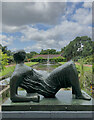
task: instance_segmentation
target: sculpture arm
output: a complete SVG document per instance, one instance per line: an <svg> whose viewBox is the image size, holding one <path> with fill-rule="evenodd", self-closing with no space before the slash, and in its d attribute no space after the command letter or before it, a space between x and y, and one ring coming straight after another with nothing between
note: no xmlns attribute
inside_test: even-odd
<svg viewBox="0 0 94 120"><path fill-rule="evenodd" d="M32 96L24 96L16 95L11 99L13 103L14 102L28 102L32 101L35 102L39 102L39 98L40 99L38 95L35 95L31 97Z"/></svg>
<svg viewBox="0 0 94 120"><path fill-rule="evenodd" d="M13 102L29 102L30 101L39 102L39 96L38 95L30 96L22 96L17 94L17 92L21 79L20 81L20 77L16 76L15 76L11 78L10 81L10 98L12 101Z"/></svg>

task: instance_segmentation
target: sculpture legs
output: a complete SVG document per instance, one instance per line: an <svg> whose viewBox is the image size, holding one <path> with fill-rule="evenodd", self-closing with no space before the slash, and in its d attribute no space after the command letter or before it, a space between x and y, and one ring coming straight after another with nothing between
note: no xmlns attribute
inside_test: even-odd
<svg viewBox="0 0 94 120"><path fill-rule="evenodd" d="M72 68L71 66L70 77L71 75L70 79L72 88L72 94L75 94L77 96L81 96L82 95L80 86L78 76L78 74L74 63L71 64Z"/></svg>
<svg viewBox="0 0 94 120"><path fill-rule="evenodd" d="M57 86L57 91L61 88L73 87L72 88L72 94L75 94L76 98L79 99L90 100L91 98L87 96L83 95L82 95L80 86L78 77L78 73L76 69L75 65L73 61L70 61L65 64L57 68L52 72L48 78L49 79L45 82L47 82L52 86Z"/></svg>
<svg viewBox="0 0 94 120"><path fill-rule="evenodd" d="M70 74L72 76L71 81L72 90L72 94L75 94L77 99L91 100L91 98L84 94L84 96L81 92L81 90L78 77L78 73L76 69L76 67L74 63L72 63L72 68L74 69L71 69ZM73 70L73 71L72 72L72 70Z"/></svg>

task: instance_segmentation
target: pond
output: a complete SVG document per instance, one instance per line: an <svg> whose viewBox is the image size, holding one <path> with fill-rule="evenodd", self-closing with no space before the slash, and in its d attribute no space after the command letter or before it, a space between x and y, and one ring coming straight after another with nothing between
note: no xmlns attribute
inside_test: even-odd
<svg viewBox="0 0 94 120"><path fill-rule="evenodd" d="M61 65L61 64L58 63L54 64L45 64L39 63L39 64L32 66L30 66L34 69L41 71L47 71L49 73L53 70Z"/></svg>
<svg viewBox="0 0 94 120"><path fill-rule="evenodd" d="M37 72L43 75L44 79L45 78L49 75L49 73L55 69L56 68L60 66L61 64L58 63L54 64L45 64L39 63L39 64L32 66L31 67Z"/></svg>

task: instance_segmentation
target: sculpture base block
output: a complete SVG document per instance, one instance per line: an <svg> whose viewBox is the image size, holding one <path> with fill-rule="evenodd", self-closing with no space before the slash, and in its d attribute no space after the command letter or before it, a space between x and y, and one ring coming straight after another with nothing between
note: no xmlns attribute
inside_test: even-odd
<svg viewBox="0 0 94 120"><path fill-rule="evenodd" d="M7 99L3 105L2 103L2 111L94 111L94 101L92 98L90 101L77 99L73 99L72 96L72 91L68 90L69 91L65 90L67 91L60 90L56 95L56 98L44 98L44 97L40 95L40 101L39 103L33 102L28 102L12 103L9 97L8 101ZM27 94L23 91L20 91L21 96L22 95L23 95Z"/></svg>
<svg viewBox="0 0 94 120"><path fill-rule="evenodd" d="M45 98L42 96L39 97L41 98L39 103L32 102L16 103L12 103L9 98L3 105L2 103L2 120L22 120L20 119L27 120L43 120L47 119L56 120L60 119L67 120L93 120L94 116L94 103L92 98L91 101L80 100L74 99L73 100L71 91L64 91L60 90L56 95L56 98ZM21 91L20 90L20 94L26 95L25 94L25 92Z"/></svg>

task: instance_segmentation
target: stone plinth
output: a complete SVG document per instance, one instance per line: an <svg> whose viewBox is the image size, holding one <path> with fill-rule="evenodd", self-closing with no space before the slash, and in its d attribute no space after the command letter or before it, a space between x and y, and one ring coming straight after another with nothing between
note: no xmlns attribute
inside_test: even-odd
<svg viewBox="0 0 94 120"><path fill-rule="evenodd" d="M10 97L7 101L6 100L4 104L2 104L2 111L90 111L94 110L94 108L93 99L89 100L91 101L84 100L74 99L73 100L71 91L65 91L61 90L56 94L56 98L44 98L44 97L40 95L40 101L39 103L33 102L28 102L12 103L10 99ZM22 92L19 93L25 95L25 94L22 90Z"/></svg>
<svg viewBox="0 0 94 120"><path fill-rule="evenodd" d="M12 117L17 118L22 118L20 117L25 118L77 118L75 117L80 118L92 118L92 113L94 110L94 101L92 98L90 101L75 99L72 98L72 94L70 90L69 91L65 91L61 90L56 94L56 98L44 98L44 97L40 95L40 101L39 103L31 102L14 103L12 103L10 99L6 100L4 104L2 104L2 107L3 117L6 118ZM19 93L25 95L25 94L22 90L22 92Z"/></svg>

